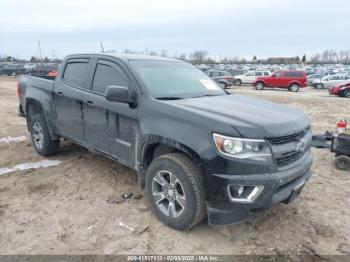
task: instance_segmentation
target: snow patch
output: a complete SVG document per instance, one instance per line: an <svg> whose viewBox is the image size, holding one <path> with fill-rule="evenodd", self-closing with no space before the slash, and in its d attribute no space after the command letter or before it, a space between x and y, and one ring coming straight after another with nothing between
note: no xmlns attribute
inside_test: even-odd
<svg viewBox="0 0 350 262"><path fill-rule="evenodd" d="M24 170L33 169L46 168L52 166L56 166L63 162L59 160L43 160L39 162L29 163L27 163L19 164L15 166L11 167L0 168L0 176L5 174L17 171Z"/></svg>
<svg viewBox="0 0 350 262"><path fill-rule="evenodd" d="M13 137L7 136L9 137L0 138L0 143L6 143L17 142L21 142L26 140L26 136Z"/></svg>

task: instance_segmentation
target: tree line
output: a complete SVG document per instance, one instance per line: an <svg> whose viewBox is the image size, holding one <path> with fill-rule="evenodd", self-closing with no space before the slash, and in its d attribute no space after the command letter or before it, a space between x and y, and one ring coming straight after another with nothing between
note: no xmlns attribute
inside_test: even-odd
<svg viewBox="0 0 350 262"><path fill-rule="evenodd" d="M198 50L188 54L184 53L169 55L168 50L155 51L147 49L141 51L125 49L123 51L111 50L106 51L106 53L113 52L131 54L144 54L158 56L175 58L196 64L222 63L241 64L296 64L300 63L317 64L350 64L350 50L337 51L332 49L326 50L321 53L314 54L309 57L305 54L300 57L299 56L291 57L282 57L260 58L255 55L250 59L243 58L238 56L232 56L214 57L210 55L208 51L204 50ZM0 56L0 62L20 62L43 63L59 63L63 60L56 58L52 59L45 57L41 59L33 55L30 60L16 58L12 56Z"/></svg>

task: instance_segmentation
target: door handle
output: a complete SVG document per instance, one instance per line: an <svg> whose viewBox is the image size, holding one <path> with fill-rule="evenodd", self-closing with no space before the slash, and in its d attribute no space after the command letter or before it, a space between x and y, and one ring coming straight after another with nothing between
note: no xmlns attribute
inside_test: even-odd
<svg viewBox="0 0 350 262"><path fill-rule="evenodd" d="M65 94L64 93L60 91L59 91L57 92L56 93L56 94L61 96Z"/></svg>
<svg viewBox="0 0 350 262"><path fill-rule="evenodd" d="M85 102L87 103L86 104L90 105L94 105L94 102L90 100L89 100Z"/></svg>

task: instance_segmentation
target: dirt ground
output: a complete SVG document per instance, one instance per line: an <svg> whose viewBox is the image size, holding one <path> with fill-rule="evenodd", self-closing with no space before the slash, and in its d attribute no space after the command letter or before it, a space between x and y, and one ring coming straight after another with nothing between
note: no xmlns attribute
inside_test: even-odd
<svg viewBox="0 0 350 262"><path fill-rule="evenodd" d="M230 227L213 228L204 222L189 232L178 232L161 225L149 211L145 198L138 194L138 186L135 174L132 170L103 157L95 155L68 142L64 142L58 155L50 158L63 161L59 166L8 173L0 176L0 254L199 254L313 254L322 255L350 253L350 172L337 171L334 165L334 155L324 149L313 149L314 155L313 175L299 198L289 205L278 205L253 221ZM295 94L284 90L273 90L255 91L249 86L232 88L231 92L254 96L284 104L303 110L309 115L314 133L321 133L334 128L336 119L340 117L350 118L350 99L329 96L325 90L316 90L308 89ZM0 138L9 136L14 137L27 135L25 120L17 116L16 80L2 77L0 81ZM0 143L0 167L11 167L21 163L36 162L45 159L35 153L28 138L24 142ZM120 195L129 191L134 192L134 197L123 202ZM134 228L134 233L120 226L120 222Z"/></svg>

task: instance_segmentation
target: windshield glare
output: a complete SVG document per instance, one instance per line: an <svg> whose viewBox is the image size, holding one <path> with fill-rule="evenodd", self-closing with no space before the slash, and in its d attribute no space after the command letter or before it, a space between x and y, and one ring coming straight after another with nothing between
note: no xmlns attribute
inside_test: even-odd
<svg viewBox="0 0 350 262"><path fill-rule="evenodd" d="M138 60L132 60L130 63L142 80L150 94L155 98L166 97L170 97L189 98L198 96L215 95L221 95L225 94L224 90L221 88L212 80L201 71L193 66L183 62L172 61Z"/></svg>

